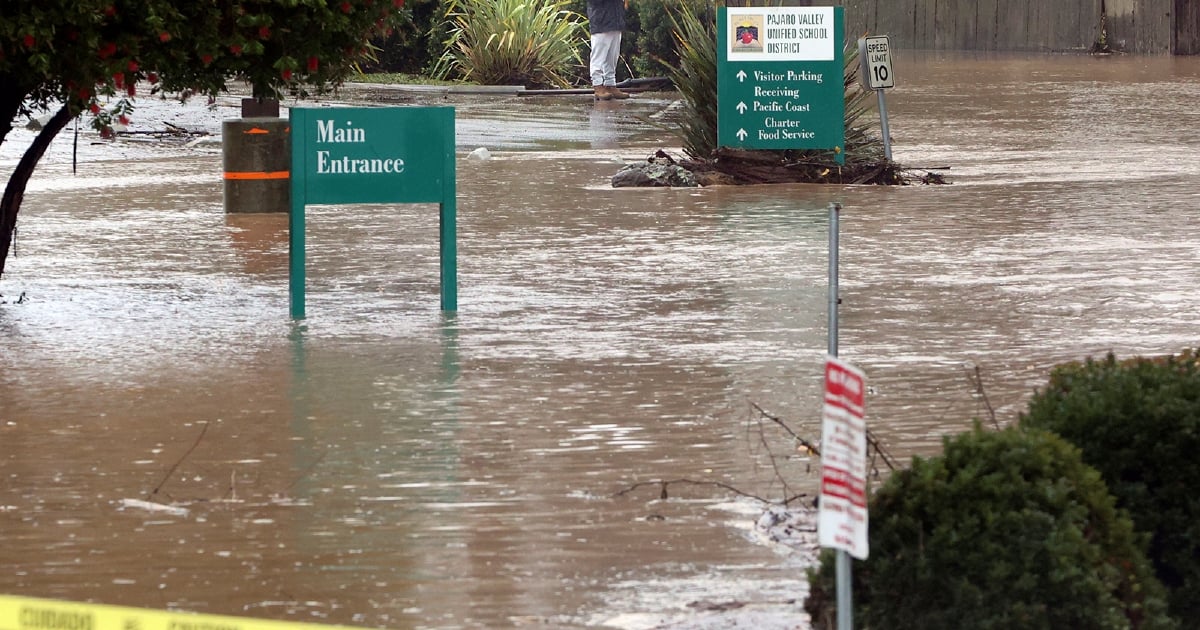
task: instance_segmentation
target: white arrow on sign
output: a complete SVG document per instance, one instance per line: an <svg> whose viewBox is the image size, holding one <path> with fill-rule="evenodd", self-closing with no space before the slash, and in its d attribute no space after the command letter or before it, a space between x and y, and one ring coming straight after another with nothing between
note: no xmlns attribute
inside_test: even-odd
<svg viewBox="0 0 1200 630"><path fill-rule="evenodd" d="M740 130L736 134L740 141L744 141L746 137L749 134L744 130L746 129L738 129Z"/></svg>
<svg viewBox="0 0 1200 630"><path fill-rule="evenodd" d="M743 102L738 102L740 103L736 107L740 114L744 114L745 110L747 109L747 105Z"/></svg>
<svg viewBox="0 0 1200 630"><path fill-rule="evenodd" d="M747 75L746 74L744 70L738 70L740 71L736 75L739 81L740 82L744 82L745 79Z"/></svg>

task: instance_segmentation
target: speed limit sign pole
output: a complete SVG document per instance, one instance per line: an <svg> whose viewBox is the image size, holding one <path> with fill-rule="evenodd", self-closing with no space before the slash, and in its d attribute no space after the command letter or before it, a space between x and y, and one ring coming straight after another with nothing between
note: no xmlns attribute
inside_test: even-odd
<svg viewBox="0 0 1200 630"><path fill-rule="evenodd" d="M885 35L863 37L858 40L860 63L860 78L864 88L877 92L885 156L888 161L892 161L891 142L884 90L895 87L891 63L889 37Z"/></svg>

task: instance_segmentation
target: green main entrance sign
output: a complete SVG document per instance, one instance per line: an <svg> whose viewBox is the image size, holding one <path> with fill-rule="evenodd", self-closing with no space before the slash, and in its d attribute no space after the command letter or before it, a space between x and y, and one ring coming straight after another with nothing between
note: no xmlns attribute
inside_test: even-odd
<svg viewBox="0 0 1200 630"><path fill-rule="evenodd" d="M290 108L291 134L290 295L292 319L305 318L305 207L309 204L407 203L439 203L439 220L441 308L445 311L457 311L455 143L454 112L453 107L394 107L386 108Z"/></svg>
<svg viewBox="0 0 1200 630"><path fill-rule="evenodd" d="M718 146L735 148L776 150L797 149L827 149L835 151L838 163L844 163L844 128L843 7L737 7L721 9L718 15Z"/></svg>

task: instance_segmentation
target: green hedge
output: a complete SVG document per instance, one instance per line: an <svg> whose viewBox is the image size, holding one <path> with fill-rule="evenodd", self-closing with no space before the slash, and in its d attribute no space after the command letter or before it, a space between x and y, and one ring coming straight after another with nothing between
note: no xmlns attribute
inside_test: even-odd
<svg viewBox="0 0 1200 630"><path fill-rule="evenodd" d="M618 67L618 81L633 78L666 77L670 68L679 66L679 55L670 15L683 4L712 12L710 0L631 0L627 17L627 25L622 41L622 57ZM405 7L411 14L411 24L388 37L371 41L378 49L376 62L364 65L364 72L431 73L434 65L445 51L444 43L450 32L443 20L446 2L442 0L406 0ZM578 84L588 83L587 59L589 52L586 45L579 52L585 63L571 74ZM586 16L586 0L570 0L565 7Z"/></svg>
<svg viewBox="0 0 1200 630"><path fill-rule="evenodd" d="M681 5L688 5L694 9L702 9L713 6L712 0L631 0L626 17L627 24L622 39L622 56L617 68L617 80L622 81L629 78L667 77L670 68L678 66L679 60L678 46L673 33L671 14L678 11ZM570 8L586 16L586 0L571 0ZM589 50L585 50L580 53L584 60L588 59ZM587 68L583 68L581 76L587 76Z"/></svg>
<svg viewBox="0 0 1200 630"><path fill-rule="evenodd" d="M1020 421L1022 426L1054 431L1081 449L1084 460L1099 470L1120 505L1132 515L1136 529L1150 538L1148 554L1159 579L1168 590L1171 614L1177 619L1200 625L1200 494L1200 465L1195 461L1200 454L1200 370L1195 350L1177 356L1154 360L1140 358L1121 362L1110 354L1106 358L1059 366L1052 372L1048 386L1035 394Z"/></svg>
<svg viewBox="0 0 1200 630"><path fill-rule="evenodd" d="M1097 471L1084 464L1077 450L1052 433L1013 429L989 433L979 429L945 440L943 455L927 459L915 458L911 469L895 472L870 499L869 560L854 563L855 624L859 628L901 630L1174 628L1174 622L1166 616L1165 597L1138 545L1128 516L1118 511ZM832 553L824 554L820 568L810 575L811 593L805 604L817 628L832 628L836 615Z"/></svg>
<svg viewBox="0 0 1200 630"><path fill-rule="evenodd" d="M428 71L433 61L440 57L444 48L442 43L446 37L446 29L440 24L443 13L440 0L407 0L404 7L409 13L409 20L405 27L398 29L388 37L372 40L371 44L377 48L375 62L363 64L362 70L367 73L382 72L420 74Z"/></svg>

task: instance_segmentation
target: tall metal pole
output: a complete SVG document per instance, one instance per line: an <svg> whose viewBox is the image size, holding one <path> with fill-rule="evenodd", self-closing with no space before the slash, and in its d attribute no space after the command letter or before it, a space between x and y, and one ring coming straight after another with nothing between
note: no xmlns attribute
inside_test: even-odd
<svg viewBox="0 0 1200 630"><path fill-rule="evenodd" d="M838 270L839 224L840 203L830 203L829 207L830 219L829 244L829 259L828 284L829 288L828 303L828 353L835 358L838 354Z"/></svg>
<svg viewBox="0 0 1200 630"><path fill-rule="evenodd" d="M839 245L839 218L841 207L839 203L831 203L829 207L830 219L829 246L829 309L828 354L834 357L838 356L838 308L840 301L838 279ZM836 553L837 626L838 630L853 630L851 563L849 553L840 549Z"/></svg>
<svg viewBox="0 0 1200 630"><path fill-rule="evenodd" d="M290 187L289 239L289 292L290 314L293 320L305 320L306 284L306 201L303 183L306 165L304 161L305 152L295 147L299 140L294 140L291 150ZM308 121L308 114L303 108L291 108L289 116L289 123L292 131L289 135L293 140Z"/></svg>
<svg viewBox="0 0 1200 630"><path fill-rule="evenodd" d="M881 123L881 131L883 138L885 157L890 163L892 159L891 141L886 101L883 89L877 89L878 101Z"/></svg>

